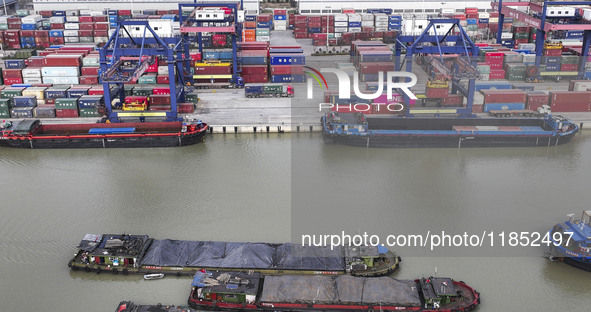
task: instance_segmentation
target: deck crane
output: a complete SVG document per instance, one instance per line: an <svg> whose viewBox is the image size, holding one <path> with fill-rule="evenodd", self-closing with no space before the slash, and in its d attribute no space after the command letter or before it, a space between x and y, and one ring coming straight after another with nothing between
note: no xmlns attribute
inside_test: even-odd
<svg viewBox="0 0 591 312"><path fill-rule="evenodd" d="M401 53L404 43L408 43L405 60L407 72L412 72L413 54L432 54L431 65L452 82L452 94L460 93L467 98L466 107L450 108L435 110L406 109L407 116L423 113L433 113L437 115L445 113L457 114L461 117L466 118L471 116L475 89L475 79L479 77L477 68L475 66L478 57L479 49L471 40L460 24L459 19L431 19L425 30L418 36L408 36L402 35L398 37L395 47L396 61L396 69L401 71L400 60ZM444 33L438 33L436 25L443 28L448 30ZM447 58L448 54L457 54L459 57ZM410 102L406 95L404 97L407 108ZM467 88L462 84L461 80L468 80ZM454 28L456 34L452 35Z"/></svg>
<svg viewBox="0 0 591 312"><path fill-rule="evenodd" d="M146 117L169 121L178 121L177 104L184 102L185 90L185 69L182 64L189 56L182 51L180 42L178 37L160 38L150 26L148 20L120 20L114 32L100 51L101 80L104 88L104 95L107 111L107 119L111 122L120 122L124 119L136 119L145 120ZM113 98L119 98L121 104L125 102L125 84L137 81L150 65L156 63L158 55L166 58L170 77L169 82L171 102L171 111L141 111L129 112L113 111L112 102ZM132 36L129 30L133 27L144 32L142 37ZM112 84L116 87L111 88Z"/></svg>

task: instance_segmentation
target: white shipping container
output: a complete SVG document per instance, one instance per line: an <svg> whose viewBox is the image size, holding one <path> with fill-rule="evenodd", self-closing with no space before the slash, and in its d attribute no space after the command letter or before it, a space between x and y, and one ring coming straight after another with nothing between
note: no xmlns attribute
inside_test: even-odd
<svg viewBox="0 0 591 312"><path fill-rule="evenodd" d="M23 77L23 83L26 84L42 84L42 78L40 77ZM44 105L44 100L37 100L37 104L40 105L39 101L42 101Z"/></svg>
<svg viewBox="0 0 591 312"><path fill-rule="evenodd" d="M443 14L455 14L456 10L452 8L441 8L441 9L440 13Z"/></svg>
<svg viewBox="0 0 591 312"><path fill-rule="evenodd" d="M518 44L518 49L523 50L528 50L532 51L535 50L535 43L522 43Z"/></svg>
<svg viewBox="0 0 591 312"><path fill-rule="evenodd" d="M65 30L63 31L64 37L78 37L78 30Z"/></svg>
<svg viewBox="0 0 591 312"><path fill-rule="evenodd" d="M591 9L584 9L583 12L583 18L586 20L591 20Z"/></svg>
<svg viewBox="0 0 591 312"><path fill-rule="evenodd" d="M33 84L40 84L42 83L42 79L40 78L26 78L29 80L26 82L23 81L24 83ZM44 105L45 105L45 100L43 100L37 99L37 106Z"/></svg>
<svg viewBox="0 0 591 312"><path fill-rule="evenodd" d="M168 75L169 73L168 66L158 66L158 75Z"/></svg>
<svg viewBox="0 0 591 312"><path fill-rule="evenodd" d="M49 22L52 23L65 23L65 17L63 16L53 16L49 18Z"/></svg>
<svg viewBox="0 0 591 312"><path fill-rule="evenodd" d="M374 21L374 15L370 13L363 13L365 14L361 14L361 21Z"/></svg>
<svg viewBox="0 0 591 312"><path fill-rule="evenodd" d="M348 21L351 22L359 22L363 21L361 19L361 15L359 14L348 14Z"/></svg>
<svg viewBox="0 0 591 312"><path fill-rule="evenodd" d="M77 23L79 22L79 17L77 16L66 16L66 22Z"/></svg>
<svg viewBox="0 0 591 312"><path fill-rule="evenodd" d="M574 85L574 91L587 91L587 89L591 89L591 82L583 81L581 82L576 82Z"/></svg>
<svg viewBox="0 0 591 312"><path fill-rule="evenodd" d="M389 23L387 21L385 22L377 22L376 20L375 25L377 27L388 27Z"/></svg>
<svg viewBox="0 0 591 312"><path fill-rule="evenodd" d="M273 20L273 25L276 26L287 26L287 20L275 20L274 22Z"/></svg>
<svg viewBox="0 0 591 312"><path fill-rule="evenodd" d="M374 26L374 22L373 20L371 21L362 21L361 24L362 27L372 27Z"/></svg>
<svg viewBox="0 0 591 312"><path fill-rule="evenodd" d="M42 19L41 15L28 15L30 16L22 17L21 19L21 23L26 24L36 24L36 23L41 21Z"/></svg>
<svg viewBox="0 0 591 312"><path fill-rule="evenodd" d="M383 32L388 31L388 27L375 27L374 31L375 30L377 32Z"/></svg>
<svg viewBox="0 0 591 312"><path fill-rule="evenodd" d="M489 18L489 24L499 23L498 22L498 17L493 17Z"/></svg>
<svg viewBox="0 0 591 312"><path fill-rule="evenodd" d="M22 69L22 77L25 78L40 78L41 76L41 69L39 68L26 68Z"/></svg>
<svg viewBox="0 0 591 312"><path fill-rule="evenodd" d="M285 25L274 25L274 30L281 31L285 31L287 30L287 26Z"/></svg>
<svg viewBox="0 0 591 312"><path fill-rule="evenodd" d="M80 75L80 71L78 67L72 66L52 66L50 67L42 67L41 70L43 77L50 77L69 76L73 77L76 76L76 77Z"/></svg>
<svg viewBox="0 0 591 312"><path fill-rule="evenodd" d="M256 36L256 41L262 41L266 42L270 41L270 36Z"/></svg>
<svg viewBox="0 0 591 312"><path fill-rule="evenodd" d="M94 42L97 43L105 43L107 42L109 38L107 37L94 37Z"/></svg>
<svg viewBox="0 0 591 312"><path fill-rule="evenodd" d="M387 17L389 16L384 13L378 13L374 14L374 19L376 22L379 21L384 21L388 22L389 18Z"/></svg>
<svg viewBox="0 0 591 312"><path fill-rule="evenodd" d="M465 20L461 20L460 22L460 26L465 27L467 26L467 21Z"/></svg>
<svg viewBox="0 0 591 312"><path fill-rule="evenodd" d="M335 33L344 33L348 32L348 27L336 27L335 25L335 30L334 28ZM590 62L589 64L591 64Z"/></svg>
<svg viewBox="0 0 591 312"><path fill-rule="evenodd" d="M523 54L523 57L522 62L525 63L534 63L536 61L536 57L535 54Z"/></svg>
<svg viewBox="0 0 591 312"><path fill-rule="evenodd" d="M92 16L99 16L106 15L101 11L93 11L89 14Z"/></svg>
<svg viewBox="0 0 591 312"><path fill-rule="evenodd" d="M341 38L342 37L342 33L335 33L334 36L335 34L335 38Z"/></svg>
<svg viewBox="0 0 591 312"><path fill-rule="evenodd" d="M479 18L483 19L488 18L490 18L490 13L486 12L480 12L479 14Z"/></svg>
<svg viewBox="0 0 591 312"><path fill-rule="evenodd" d="M67 43L78 43L79 41L79 37L64 37L64 42Z"/></svg>
<svg viewBox="0 0 591 312"><path fill-rule="evenodd" d="M8 23L7 19L11 16L0 16L0 24L8 24Z"/></svg>
<svg viewBox="0 0 591 312"><path fill-rule="evenodd" d="M334 27L348 27L348 22L344 21L338 21L340 22L335 21L334 23Z"/></svg>
<svg viewBox="0 0 591 312"><path fill-rule="evenodd" d="M68 30L78 30L79 28L79 23L65 23L64 26L65 29Z"/></svg>
<svg viewBox="0 0 591 312"><path fill-rule="evenodd" d="M348 16L345 14L335 14L334 17L335 15L334 19L335 23L338 22L348 22Z"/></svg>
<svg viewBox="0 0 591 312"><path fill-rule="evenodd" d="M350 27L349 30L349 32L353 33L357 33L361 32L362 28L360 27ZM336 32L336 29L335 30Z"/></svg>
<svg viewBox="0 0 591 312"><path fill-rule="evenodd" d="M79 14L79 10L66 10L65 13L66 16L78 16Z"/></svg>
<svg viewBox="0 0 591 312"><path fill-rule="evenodd" d="M513 38L513 34L510 32L502 32L501 37L501 39L511 39Z"/></svg>
<svg viewBox="0 0 591 312"><path fill-rule="evenodd" d="M80 10L80 15L83 16L90 16L91 14L91 10L87 9L82 9L84 10Z"/></svg>
<svg viewBox="0 0 591 312"><path fill-rule="evenodd" d="M74 77L63 76L59 77L43 77L42 79L42 83L47 84L79 84L79 77Z"/></svg>

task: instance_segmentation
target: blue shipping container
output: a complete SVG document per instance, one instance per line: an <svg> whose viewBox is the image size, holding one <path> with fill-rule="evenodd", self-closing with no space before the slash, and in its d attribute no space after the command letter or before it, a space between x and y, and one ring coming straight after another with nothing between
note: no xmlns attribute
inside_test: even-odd
<svg viewBox="0 0 591 312"><path fill-rule="evenodd" d="M116 22L118 20L118 16L109 16L109 21L112 22Z"/></svg>
<svg viewBox="0 0 591 312"><path fill-rule="evenodd" d="M24 30L35 30L37 29L37 25L35 24L21 24L21 29Z"/></svg>
<svg viewBox="0 0 591 312"><path fill-rule="evenodd" d="M118 10L108 10L107 14L110 15L118 15Z"/></svg>
<svg viewBox="0 0 591 312"><path fill-rule="evenodd" d="M246 84L245 87L245 93L250 94L258 94L263 93L264 88L263 85L258 85L260 84L254 85L250 85Z"/></svg>
<svg viewBox="0 0 591 312"><path fill-rule="evenodd" d="M271 47L269 50L269 53L283 53L292 54L303 53L303 49L301 48L275 48Z"/></svg>
<svg viewBox="0 0 591 312"><path fill-rule="evenodd" d="M281 54L279 55L272 55L274 54L270 55L270 64L273 65L305 65L305 56L296 54L292 55Z"/></svg>
<svg viewBox="0 0 591 312"><path fill-rule="evenodd" d="M118 23L116 22L110 22L110 26L113 27L117 27Z"/></svg>
<svg viewBox="0 0 591 312"><path fill-rule="evenodd" d="M50 30L49 33L49 37L63 37L63 30Z"/></svg>
<svg viewBox="0 0 591 312"><path fill-rule="evenodd" d="M493 89L512 89L512 85L508 83L504 82L498 82L480 81L476 81L475 86L475 90L477 91L489 89L495 88Z"/></svg>
<svg viewBox="0 0 591 312"><path fill-rule="evenodd" d="M551 72L560 71L561 69L561 65L559 64L547 64L546 67L546 71Z"/></svg>
<svg viewBox="0 0 591 312"><path fill-rule="evenodd" d="M220 55L219 52L211 51L213 52L204 52L204 54L203 56L205 60L218 60Z"/></svg>
<svg viewBox="0 0 591 312"><path fill-rule="evenodd" d="M389 21L400 21L402 20L402 16L400 15L390 15L389 17Z"/></svg>
<svg viewBox="0 0 591 312"><path fill-rule="evenodd" d="M35 107L37 103L36 97L34 96L16 96L12 98L12 105L15 107Z"/></svg>
<svg viewBox="0 0 591 312"><path fill-rule="evenodd" d="M256 21L256 15L245 15L245 21Z"/></svg>
<svg viewBox="0 0 591 312"><path fill-rule="evenodd" d="M478 18L478 23L481 24L487 24L489 23L489 19L487 18L480 18L479 20Z"/></svg>
<svg viewBox="0 0 591 312"><path fill-rule="evenodd" d="M21 43L21 48L30 49L34 48L37 46L33 43Z"/></svg>
<svg viewBox="0 0 591 312"><path fill-rule="evenodd" d="M583 31L567 31L566 34L566 38L571 39L575 39L582 38L583 36Z"/></svg>
<svg viewBox="0 0 591 312"><path fill-rule="evenodd" d="M305 76L303 75L272 75L271 78L271 82L276 83L288 82L297 83L301 83L305 82Z"/></svg>
<svg viewBox="0 0 591 312"><path fill-rule="evenodd" d="M65 11L60 11L54 10L56 11L53 11L52 15L55 16L63 16L67 15L65 13Z"/></svg>
<svg viewBox="0 0 591 312"><path fill-rule="evenodd" d="M321 28L308 28L309 33L321 33L322 29L321 31Z"/></svg>
<svg viewBox="0 0 591 312"><path fill-rule="evenodd" d="M587 71L584 73L584 77L587 79L591 79L591 71Z"/></svg>
<svg viewBox="0 0 591 312"><path fill-rule="evenodd" d="M222 60L232 60L233 56L233 53L228 51L221 51L223 52L219 52L219 59Z"/></svg>
<svg viewBox="0 0 591 312"><path fill-rule="evenodd" d="M557 57L544 57L544 63L549 65L552 64L561 64L561 59L563 59L559 56L555 56Z"/></svg>
<svg viewBox="0 0 591 312"><path fill-rule="evenodd" d="M35 37L20 37L21 43L27 43L34 44L35 42Z"/></svg>
<svg viewBox="0 0 591 312"><path fill-rule="evenodd" d="M9 69L20 69L25 68L25 60L5 60L4 63L6 68Z"/></svg>
<svg viewBox="0 0 591 312"><path fill-rule="evenodd" d="M247 57L243 57L239 58L239 62L244 65L266 65L267 63L267 57L263 56L249 56Z"/></svg>
<svg viewBox="0 0 591 312"><path fill-rule="evenodd" d="M45 93L45 98L47 99L66 98L66 90L61 91L57 90L46 90Z"/></svg>
<svg viewBox="0 0 591 312"><path fill-rule="evenodd" d="M349 27L361 27L361 22L349 22Z"/></svg>
<svg viewBox="0 0 591 312"><path fill-rule="evenodd" d="M11 117L16 118L29 118L33 117L33 107L17 107L19 108L15 108L11 109Z"/></svg>
<svg viewBox="0 0 591 312"><path fill-rule="evenodd" d="M270 28L270 22L257 22L257 28Z"/></svg>
<svg viewBox="0 0 591 312"><path fill-rule="evenodd" d="M286 20L286 15L274 15L274 20Z"/></svg>
<svg viewBox="0 0 591 312"><path fill-rule="evenodd" d="M86 95L88 94L88 90L75 89L71 89L66 92L68 98L78 98L82 96L82 95Z"/></svg>
<svg viewBox="0 0 591 312"><path fill-rule="evenodd" d="M524 110L525 108L525 103L488 103L484 104L484 112L488 112L490 110Z"/></svg>
<svg viewBox="0 0 591 312"><path fill-rule="evenodd" d="M467 25L476 25L478 23L478 19L466 19Z"/></svg>

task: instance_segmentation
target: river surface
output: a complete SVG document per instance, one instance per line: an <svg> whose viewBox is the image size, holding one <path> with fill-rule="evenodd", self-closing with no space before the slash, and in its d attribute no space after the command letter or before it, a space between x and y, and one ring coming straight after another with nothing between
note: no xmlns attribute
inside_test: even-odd
<svg viewBox="0 0 591 312"><path fill-rule="evenodd" d="M579 135L570 144L548 148L440 149L369 149L324 145L319 134L257 134L208 136L204 144L180 148L145 149L27 150L0 148L0 311L71 311L102 312L113 311L121 299L146 304L185 304L190 290L190 278L168 276L161 280L144 281L141 276L132 276L71 272L66 265L85 233L118 233L147 234L155 238L275 242L298 241L302 234L368 233L377 235L437 232L480 234L484 231L523 231L543 233L572 213L578 217L591 201L591 133ZM488 248L487 243L478 248L394 248L403 259L401 269L393 275L404 280L436 274L463 280L482 293L482 304L477 311L588 311L591 304L591 274L544 258L545 247Z"/></svg>

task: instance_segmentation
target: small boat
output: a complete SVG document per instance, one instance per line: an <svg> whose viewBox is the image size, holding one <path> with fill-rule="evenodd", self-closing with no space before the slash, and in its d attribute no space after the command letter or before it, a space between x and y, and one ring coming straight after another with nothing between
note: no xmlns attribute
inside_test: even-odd
<svg viewBox="0 0 591 312"><path fill-rule="evenodd" d="M154 273L152 274L146 274L143 276L145 280L149 280L160 279L164 277L166 275L162 273Z"/></svg>
<svg viewBox="0 0 591 312"><path fill-rule="evenodd" d="M563 223L556 225L549 231L548 236L551 241L550 248L550 259L556 261L561 261L572 266L591 272L591 210L585 210L580 220L575 220L574 214L568 214L569 220Z"/></svg>

